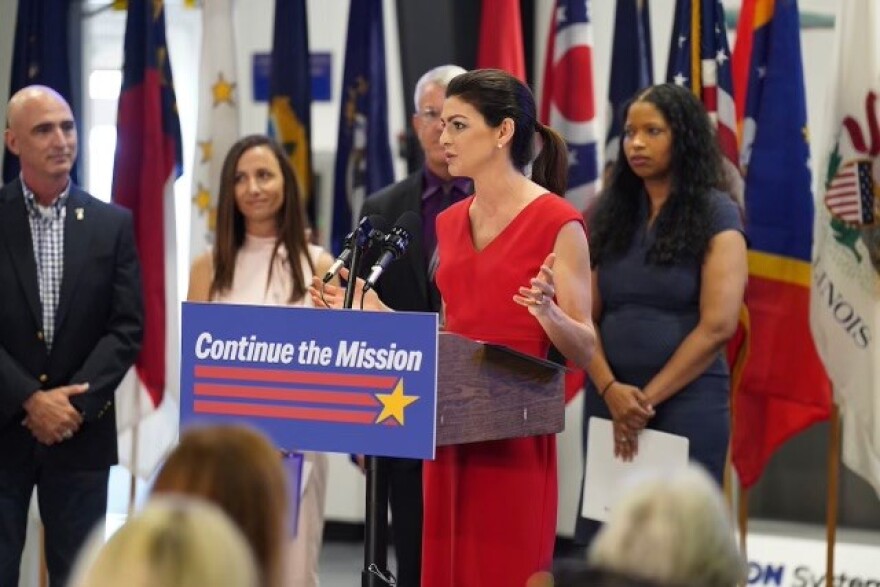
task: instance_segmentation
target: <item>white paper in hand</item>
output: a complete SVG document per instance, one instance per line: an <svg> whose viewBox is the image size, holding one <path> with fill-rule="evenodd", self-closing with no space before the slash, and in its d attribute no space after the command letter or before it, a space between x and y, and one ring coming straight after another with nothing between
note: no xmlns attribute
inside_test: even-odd
<svg viewBox="0 0 880 587"><path fill-rule="evenodd" d="M584 487L582 499L581 516L603 522L607 521L611 511L632 478L658 471L668 472L688 465L689 441L686 437L648 429L644 429L638 436L638 453L631 462L625 462L614 455L613 425L610 420L592 416L589 421Z"/></svg>

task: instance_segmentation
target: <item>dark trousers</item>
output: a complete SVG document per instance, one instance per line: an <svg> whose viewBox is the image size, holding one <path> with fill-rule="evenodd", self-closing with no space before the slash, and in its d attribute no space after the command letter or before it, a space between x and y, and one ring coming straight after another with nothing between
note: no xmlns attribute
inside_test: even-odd
<svg viewBox="0 0 880 587"><path fill-rule="evenodd" d="M399 458L384 458L389 484L389 502L391 513L392 535L397 563L397 586L402 587L419 587L421 574L422 523L423 517L422 476L422 464L420 460Z"/></svg>
<svg viewBox="0 0 880 587"><path fill-rule="evenodd" d="M74 470L43 466L39 454L31 466L23 469L0 469L0 586L18 586L20 562L26 535L28 509L33 489L37 487L39 509L45 532L45 553L51 587L64 587L79 552L93 529L106 515L109 469L91 470Z"/></svg>

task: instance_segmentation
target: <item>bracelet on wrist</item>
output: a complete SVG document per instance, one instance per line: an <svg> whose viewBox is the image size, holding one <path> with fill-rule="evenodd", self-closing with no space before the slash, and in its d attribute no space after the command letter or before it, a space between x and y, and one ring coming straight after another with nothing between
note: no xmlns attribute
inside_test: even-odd
<svg viewBox="0 0 880 587"><path fill-rule="evenodd" d="M617 382L616 379L612 379L605 385L599 393L599 398L604 398L605 393L609 390L611 386Z"/></svg>

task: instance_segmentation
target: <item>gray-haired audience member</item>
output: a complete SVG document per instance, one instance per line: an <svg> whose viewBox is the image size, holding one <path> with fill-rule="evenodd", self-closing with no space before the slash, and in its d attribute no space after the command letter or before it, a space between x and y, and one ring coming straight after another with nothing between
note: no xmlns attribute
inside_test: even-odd
<svg viewBox="0 0 880 587"><path fill-rule="evenodd" d="M643 480L632 487L615 507L608 522L599 533L589 551L589 562L596 566L664 583L692 587L732 587L746 581L746 566L736 544L729 514L717 486L705 471L692 463L687 469Z"/></svg>
<svg viewBox="0 0 880 587"><path fill-rule="evenodd" d="M259 587L258 572L250 547L237 527L219 508L201 499L178 497L151 498L143 510L130 519L104 544L103 525L96 530L79 557L72 576L71 587L254 587Z"/></svg>

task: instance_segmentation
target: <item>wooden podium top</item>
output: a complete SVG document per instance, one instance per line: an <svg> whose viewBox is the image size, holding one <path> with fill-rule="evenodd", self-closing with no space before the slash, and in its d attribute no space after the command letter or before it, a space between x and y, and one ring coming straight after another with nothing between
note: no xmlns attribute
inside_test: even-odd
<svg viewBox="0 0 880 587"><path fill-rule="evenodd" d="M499 345L477 342L455 334L443 332L439 337L439 358L437 392L437 446L558 433L564 429L564 366L526 355Z"/></svg>

